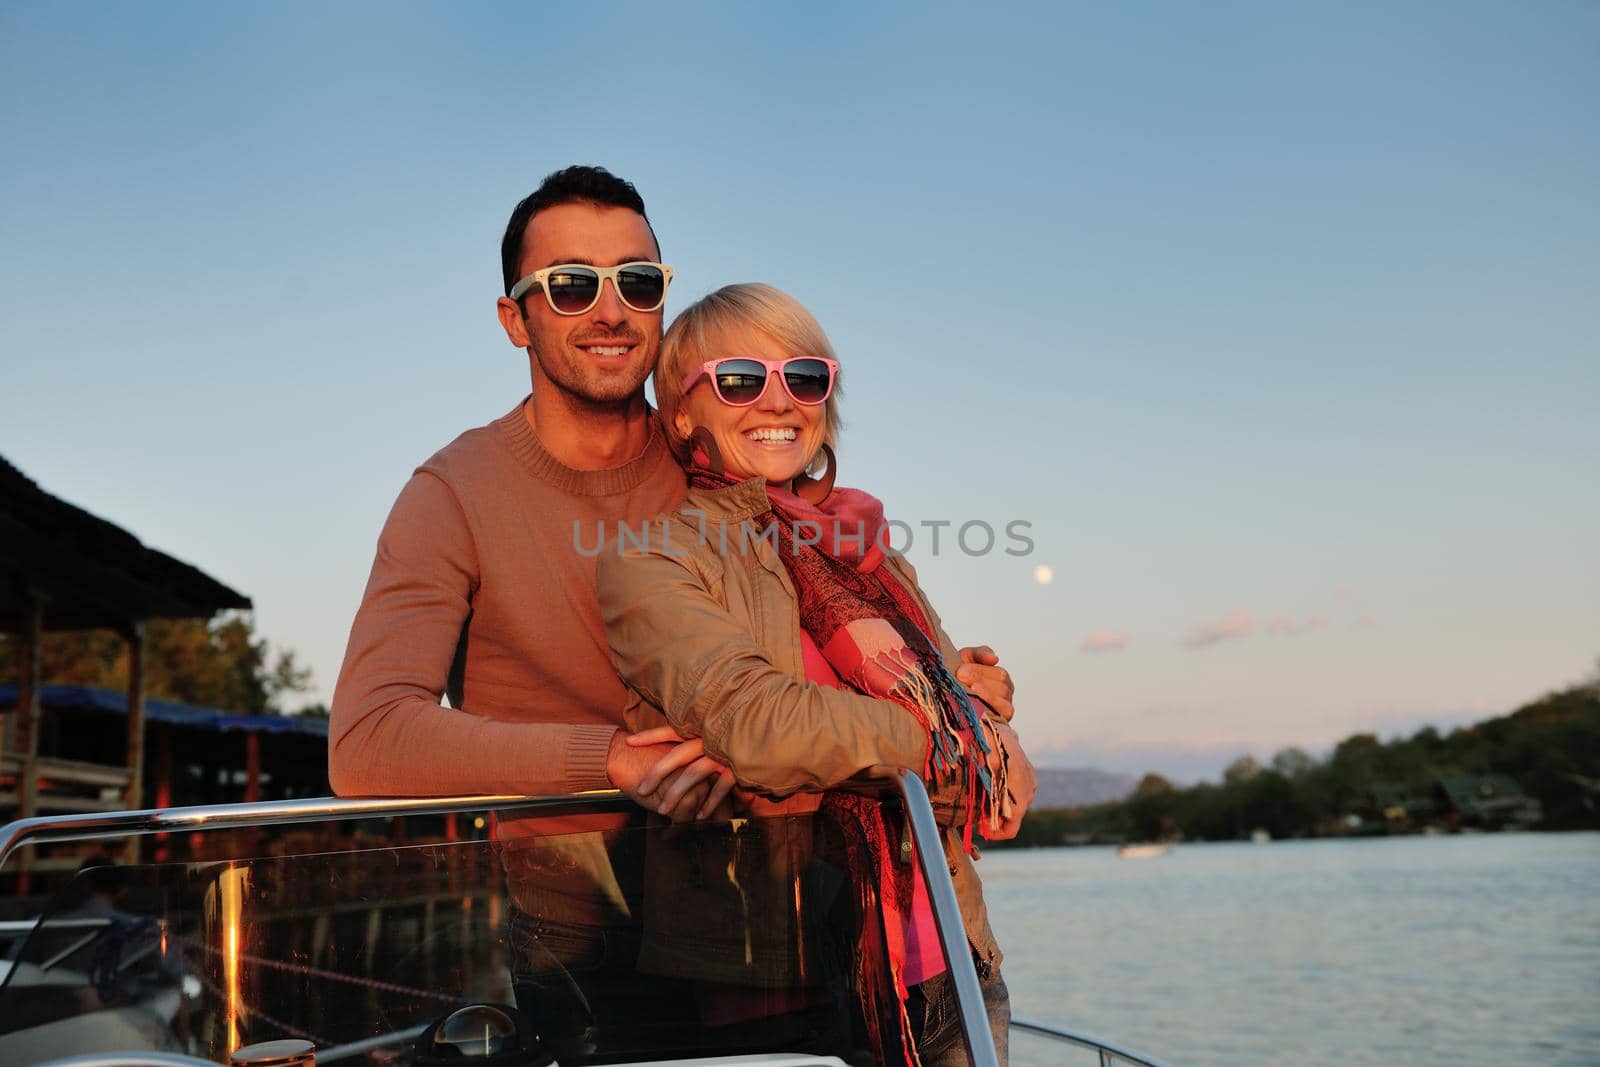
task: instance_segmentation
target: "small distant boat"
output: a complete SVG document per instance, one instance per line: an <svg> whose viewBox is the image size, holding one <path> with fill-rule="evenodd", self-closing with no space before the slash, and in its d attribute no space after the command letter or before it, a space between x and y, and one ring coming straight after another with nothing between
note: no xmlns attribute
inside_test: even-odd
<svg viewBox="0 0 1600 1067"><path fill-rule="evenodd" d="M1149 843L1124 844L1118 846L1117 853L1120 857L1129 858L1152 858L1171 854L1175 848L1175 842L1155 842Z"/></svg>
<svg viewBox="0 0 1600 1067"><path fill-rule="evenodd" d="M1269 831L1264 828L1258 828L1252 831L1250 838L1251 842L1257 844L1263 844L1272 842L1272 837Z"/></svg>

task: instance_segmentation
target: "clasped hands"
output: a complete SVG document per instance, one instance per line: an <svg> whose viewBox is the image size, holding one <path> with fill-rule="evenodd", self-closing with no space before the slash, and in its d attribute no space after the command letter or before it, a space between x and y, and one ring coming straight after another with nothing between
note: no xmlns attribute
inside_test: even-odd
<svg viewBox="0 0 1600 1067"><path fill-rule="evenodd" d="M701 738L684 738L668 725L630 734L620 731L614 737L606 760L610 782L643 807L679 822L730 818L738 814L764 815L801 814L815 810L821 794L802 793L777 802L738 788L732 770L705 753ZM1003 721L994 728L1008 754L1009 810L1000 826L983 834L993 841L1014 837L1035 790L1034 772L1009 721L1013 715L1014 684L991 648L980 646L960 649L961 664L955 675L969 693L984 701ZM1001 753L991 753L991 764L997 764Z"/></svg>

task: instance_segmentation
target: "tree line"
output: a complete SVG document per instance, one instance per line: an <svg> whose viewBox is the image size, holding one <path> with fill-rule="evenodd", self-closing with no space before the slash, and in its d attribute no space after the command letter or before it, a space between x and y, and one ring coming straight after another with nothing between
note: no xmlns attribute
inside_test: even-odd
<svg viewBox="0 0 1600 1067"><path fill-rule="evenodd" d="M145 624L145 693L153 697L234 712L260 714L290 714L289 700L310 687L311 669L299 665L292 650L276 649L255 632L253 616L246 612L227 612L210 619L154 619ZM47 632L41 644L41 678L43 682L126 690L130 665L126 641L110 630ZM15 669L17 658L16 637L0 634L0 664ZM327 715L321 704L292 709L295 714Z"/></svg>
<svg viewBox="0 0 1600 1067"><path fill-rule="evenodd" d="M1352 734L1319 760L1300 748L1284 748L1264 766L1251 756L1241 756L1225 770L1222 781L1181 788L1157 774L1146 774L1130 797L1119 802L1069 809L1030 811L1013 846L1176 839L1217 841L1247 839L1259 829L1278 839L1390 831L1394 824L1384 821L1380 795L1429 795L1439 780L1457 775L1507 775L1542 806L1541 830L1600 829L1600 678L1544 696L1508 714L1442 734L1431 726L1386 742L1371 733Z"/></svg>

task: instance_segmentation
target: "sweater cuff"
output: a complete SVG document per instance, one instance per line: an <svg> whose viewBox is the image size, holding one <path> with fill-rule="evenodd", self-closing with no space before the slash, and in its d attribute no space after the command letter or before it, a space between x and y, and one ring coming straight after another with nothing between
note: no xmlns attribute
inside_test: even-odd
<svg viewBox="0 0 1600 1067"><path fill-rule="evenodd" d="M570 729L565 758L566 778L570 790L574 792L613 788L606 771L606 761L613 738L617 731L616 727L601 725L573 725Z"/></svg>
<svg viewBox="0 0 1600 1067"><path fill-rule="evenodd" d="M890 717L888 728L883 738L885 762L895 766L907 768L920 777L924 777L928 772L928 761L931 750L931 741L928 731L910 710L897 706Z"/></svg>

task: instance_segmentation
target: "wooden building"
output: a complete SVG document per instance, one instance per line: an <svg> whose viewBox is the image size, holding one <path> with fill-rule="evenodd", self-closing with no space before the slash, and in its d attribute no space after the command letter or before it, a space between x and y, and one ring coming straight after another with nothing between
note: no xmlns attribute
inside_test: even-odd
<svg viewBox="0 0 1600 1067"><path fill-rule="evenodd" d="M103 803L145 808L250 802L327 795L327 720L311 717L239 713L148 697L144 700L144 747L147 765L142 795L136 804L125 805L123 795L97 797L92 783L76 805L59 802L75 783L49 781L50 768L63 764L107 766L119 760L126 744L128 702L125 692L85 686L45 684L40 690L41 715L38 744L42 768L40 790L62 808L77 806L84 810L98 810ZM0 714L15 709L18 693L17 685L0 683Z"/></svg>
<svg viewBox="0 0 1600 1067"><path fill-rule="evenodd" d="M1490 829L1509 828L1529 828L1538 824L1544 816L1539 799L1527 796L1517 782L1504 774L1444 776L1434 784L1435 805L1451 826Z"/></svg>
<svg viewBox="0 0 1600 1067"><path fill-rule="evenodd" d="M14 786L0 795L0 821L49 812L108 810L140 806L145 796L146 696L144 690L144 630L147 620L159 618L209 618L221 610L250 608L249 599L190 565L143 545L133 534L45 491L0 457L0 630L17 638L16 698L0 720L0 777ZM96 761L54 758L40 753L39 743L43 710L39 648L47 631L106 629L122 635L129 647L129 678L120 754ZM24 892L33 858L24 851L18 876Z"/></svg>

